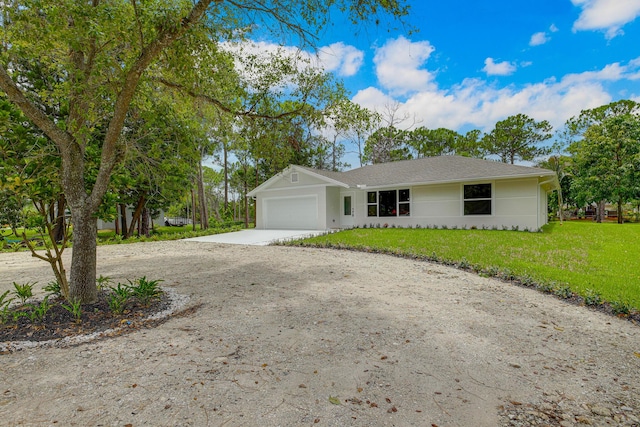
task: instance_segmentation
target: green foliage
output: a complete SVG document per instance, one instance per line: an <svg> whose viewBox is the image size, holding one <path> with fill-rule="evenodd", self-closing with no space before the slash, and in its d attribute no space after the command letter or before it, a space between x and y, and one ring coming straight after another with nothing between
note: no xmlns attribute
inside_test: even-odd
<svg viewBox="0 0 640 427"><path fill-rule="evenodd" d="M557 296L561 298L566 299L570 298L574 295L570 287L566 285L559 285L553 289L553 293Z"/></svg>
<svg viewBox="0 0 640 427"><path fill-rule="evenodd" d="M622 205L631 200L640 198L640 169L637 165L640 154L640 105L629 101L620 101L596 109L584 111L579 118L569 122L577 129L582 129L580 134L581 138L571 144L569 150L573 156L573 177L571 191L580 205L606 200L618 204L619 213L617 221L622 222ZM577 122L582 123L582 127L578 127Z"/></svg>
<svg viewBox="0 0 640 427"><path fill-rule="evenodd" d="M35 282L33 283L28 282L24 284L20 284L16 282L13 282L14 290L14 294L20 299L22 304L24 304L26 300L33 296L33 292L32 292Z"/></svg>
<svg viewBox="0 0 640 427"><path fill-rule="evenodd" d="M127 284L117 283L117 285L113 287L110 287L111 292L107 296L107 300L110 310L115 314L122 314L126 308L126 306L132 296L132 292L130 287Z"/></svg>
<svg viewBox="0 0 640 427"><path fill-rule="evenodd" d="M7 297L10 293L9 289L1 295L0 296L0 323L5 323L8 318L10 314L10 310L9 307L11 303L13 300L13 298L7 298Z"/></svg>
<svg viewBox="0 0 640 427"><path fill-rule="evenodd" d="M548 148L537 146L542 142L548 140L551 136L552 126L545 120L538 122L524 114L518 114L501 121L497 122L494 129L483 138L485 148L489 154L494 154L500 156L502 162L514 164L515 160L520 160L531 161L538 157L548 154L550 150Z"/></svg>
<svg viewBox="0 0 640 427"><path fill-rule="evenodd" d="M62 307L70 313L71 313L77 323L82 323L82 301L78 299L74 299L65 304L61 304Z"/></svg>
<svg viewBox="0 0 640 427"><path fill-rule="evenodd" d="M107 288L112 281L111 277L101 275L96 279L97 286L99 290L103 290L106 286Z"/></svg>
<svg viewBox="0 0 640 427"><path fill-rule="evenodd" d="M38 305L32 304L29 305L31 309L28 316L31 322L41 322L44 318L52 306L49 302L49 296L45 296L43 300Z"/></svg>
<svg viewBox="0 0 640 427"><path fill-rule="evenodd" d="M139 300L143 305L147 306L151 301L158 298L164 293L160 287L160 283L163 280L147 280L145 275L140 278L133 281L129 280L129 290L131 295Z"/></svg>
<svg viewBox="0 0 640 427"><path fill-rule="evenodd" d="M631 311L631 307L629 303L625 301L614 301L612 302L611 303L611 307L613 314L621 316L625 316L629 315Z"/></svg>
<svg viewBox="0 0 640 427"><path fill-rule="evenodd" d="M598 292L592 289L586 289L583 295L583 297L585 305L592 306L597 306L601 304L602 304L603 300L602 295Z"/></svg>
<svg viewBox="0 0 640 427"><path fill-rule="evenodd" d="M537 284L539 289L552 292L558 287L558 283L566 284L574 294L584 295L588 289L604 301L627 301L631 309L640 310L640 259L637 255L640 251L640 224L623 224L568 221L562 224L552 223L544 227L541 233L483 230L387 229L354 229L311 238L304 241L310 244L329 244L336 246L361 248L366 247L373 251L398 252L436 260L450 259L459 264L463 259L477 269L482 269L484 275L496 276L499 271L509 270L513 276L526 281L530 285Z"/></svg>
<svg viewBox="0 0 640 427"><path fill-rule="evenodd" d="M49 295L52 295L56 297L60 297L62 296L61 289L60 285L58 281L50 281L43 289L44 291L49 293Z"/></svg>

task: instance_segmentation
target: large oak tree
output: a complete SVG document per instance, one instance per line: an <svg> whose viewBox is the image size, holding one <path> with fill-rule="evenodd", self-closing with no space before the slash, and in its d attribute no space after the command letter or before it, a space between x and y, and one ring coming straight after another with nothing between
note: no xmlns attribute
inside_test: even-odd
<svg viewBox="0 0 640 427"><path fill-rule="evenodd" d="M229 57L218 49L222 41L241 36L247 29L256 28L303 42L312 42L313 35L328 22L330 10L339 9L347 13L354 23L367 19L378 20L383 15L403 16L408 12L399 0L164 0L151 1L127 0L8 0L1 3L2 46L0 53L0 88L51 141L61 158L61 185L71 211L73 227L73 251L69 283L69 299L89 303L96 299L96 213L108 188L113 170L122 160L126 148L122 136L127 116L133 103L144 102L138 89L142 82L156 81L170 86L169 77L180 76L180 86L195 92L215 88L216 82L227 85L234 82L226 78L216 79L216 74L228 75ZM87 171L88 146L98 146L99 164L96 175ZM36 67L42 70L42 74L57 77L35 85L29 71ZM213 96L212 100L220 107L231 111L238 106L231 99L220 99Z"/></svg>

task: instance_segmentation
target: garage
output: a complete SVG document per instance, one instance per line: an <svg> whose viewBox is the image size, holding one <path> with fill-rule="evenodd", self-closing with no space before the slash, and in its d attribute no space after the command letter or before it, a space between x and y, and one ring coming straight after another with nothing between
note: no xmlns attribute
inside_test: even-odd
<svg viewBox="0 0 640 427"><path fill-rule="evenodd" d="M318 200L316 195L303 195L292 197L276 197L263 199L263 215L265 228L270 229L294 229L313 230L318 227Z"/></svg>

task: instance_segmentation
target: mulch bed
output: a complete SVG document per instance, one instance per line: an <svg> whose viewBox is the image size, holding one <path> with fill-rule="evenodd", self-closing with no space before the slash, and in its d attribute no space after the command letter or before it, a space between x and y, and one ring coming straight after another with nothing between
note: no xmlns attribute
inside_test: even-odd
<svg viewBox="0 0 640 427"><path fill-rule="evenodd" d="M144 305L134 299L130 300L122 314L114 314L109 308L106 293L102 293L95 304L82 305L82 314L79 322L70 311L64 308L63 304L68 305L64 299L60 298L50 299L51 307L42 320L32 320L27 317L19 317L16 322L11 318L7 319L5 323L0 323L0 342L23 341L45 341L79 335L90 334L123 327L134 329L142 325L144 319L167 308L170 303L170 299L165 293L160 298L152 300L148 305ZM19 310L29 313L33 311L33 306L39 305L40 301L31 304L26 304L11 310Z"/></svg>

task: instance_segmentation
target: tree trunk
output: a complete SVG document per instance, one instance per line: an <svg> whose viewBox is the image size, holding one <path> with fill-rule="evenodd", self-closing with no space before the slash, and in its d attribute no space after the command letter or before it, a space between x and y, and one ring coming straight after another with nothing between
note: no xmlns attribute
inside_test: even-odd
<svg viewBox="0 0 640 427"><path fill-rule="evenodd" d="M601 224L604 219L605 203L605 201L601 201L597 203L596 216L596 222Z"/></svg>
<svg viewBox="0 0 640 427"><path fill-rule="evenodd" d="M142 212L140 222L140 235L147 237L150 237L149 216L149 210L145 207Z"/></svg>
<svg viewBox="0 0 640 427"><path fill-rule="evenodd" d="M136 208L133 214L131 224L127 233L126 237L130 237L132 236L135 229L136 222L137 223L138 223L146 201L145 196L143 193L139 198Z"/></svg>
<svg viewBox="0 0 640 427"><path fill-rule="evenodd" d="M207 207L205 194L204 190L203 175L203 171L202 164L200 161L198 164L198 177L197 179L198 197L200 204L200 215L201 229L208 229L209 225Z"/></svg>
<svg viewBox="0 0 640 427"><path fill-rule="evenodd" d="M114 224L115 222L115 235L120 235L121 231L120 227L120 223L119 206L120 205L116 204L116 214Z"/></svg>
<svg viewBox="0 0 640 427"><path fill-rule="evenodd" d="M224 160L223 158L224 168L224 207L225 213L227 212L229 203L228 198L229 179L228 172L228 154L226 144L223 144L223 154Z"/></svg>
<svg viewBox="0 0 640 427"><path fill-rule="evenodd" d="M57 211L56 216L53 222L55 222L55 226L53 231L53 235L56 242L59 243L63 242L65 236L66 230L65 212L66 206L66 200L64 194L60 194L57 203Z"/></svg>
<svg viewBox="0 0 640 427"><path fill-rule="evenodd" d="M127 208L125 204L121 203L120 205L121 217L121 225L122 235L125 239L127 236L128 227L127 224Z"/></svg>
<svg viewBox="0 0 640 427"><path fill-rule="evenodd" d="M623 216L623 210L622 201L623 200L619 199L617 205L617 220L618 224L622 224L624 223Z"/></svg>
<svg viewBox="0 0 640 427"><path fill-rule="evenodd" d="M69 286L69 301L80 301L84 304L94 303L97 299L96 275L97 253L97 245L96 241L97 231L97 218L93 217L93 213L88 209L74 209L72 212L73 234L73 242L71 268Z"/></svg>
<svg viewBox="0 0 640 427"><path fill-rule="evenodd" d="M192 213L191 211L192 227L192 231L196 231L196 206L195 193L193 187L191 191Z"/></svg>

